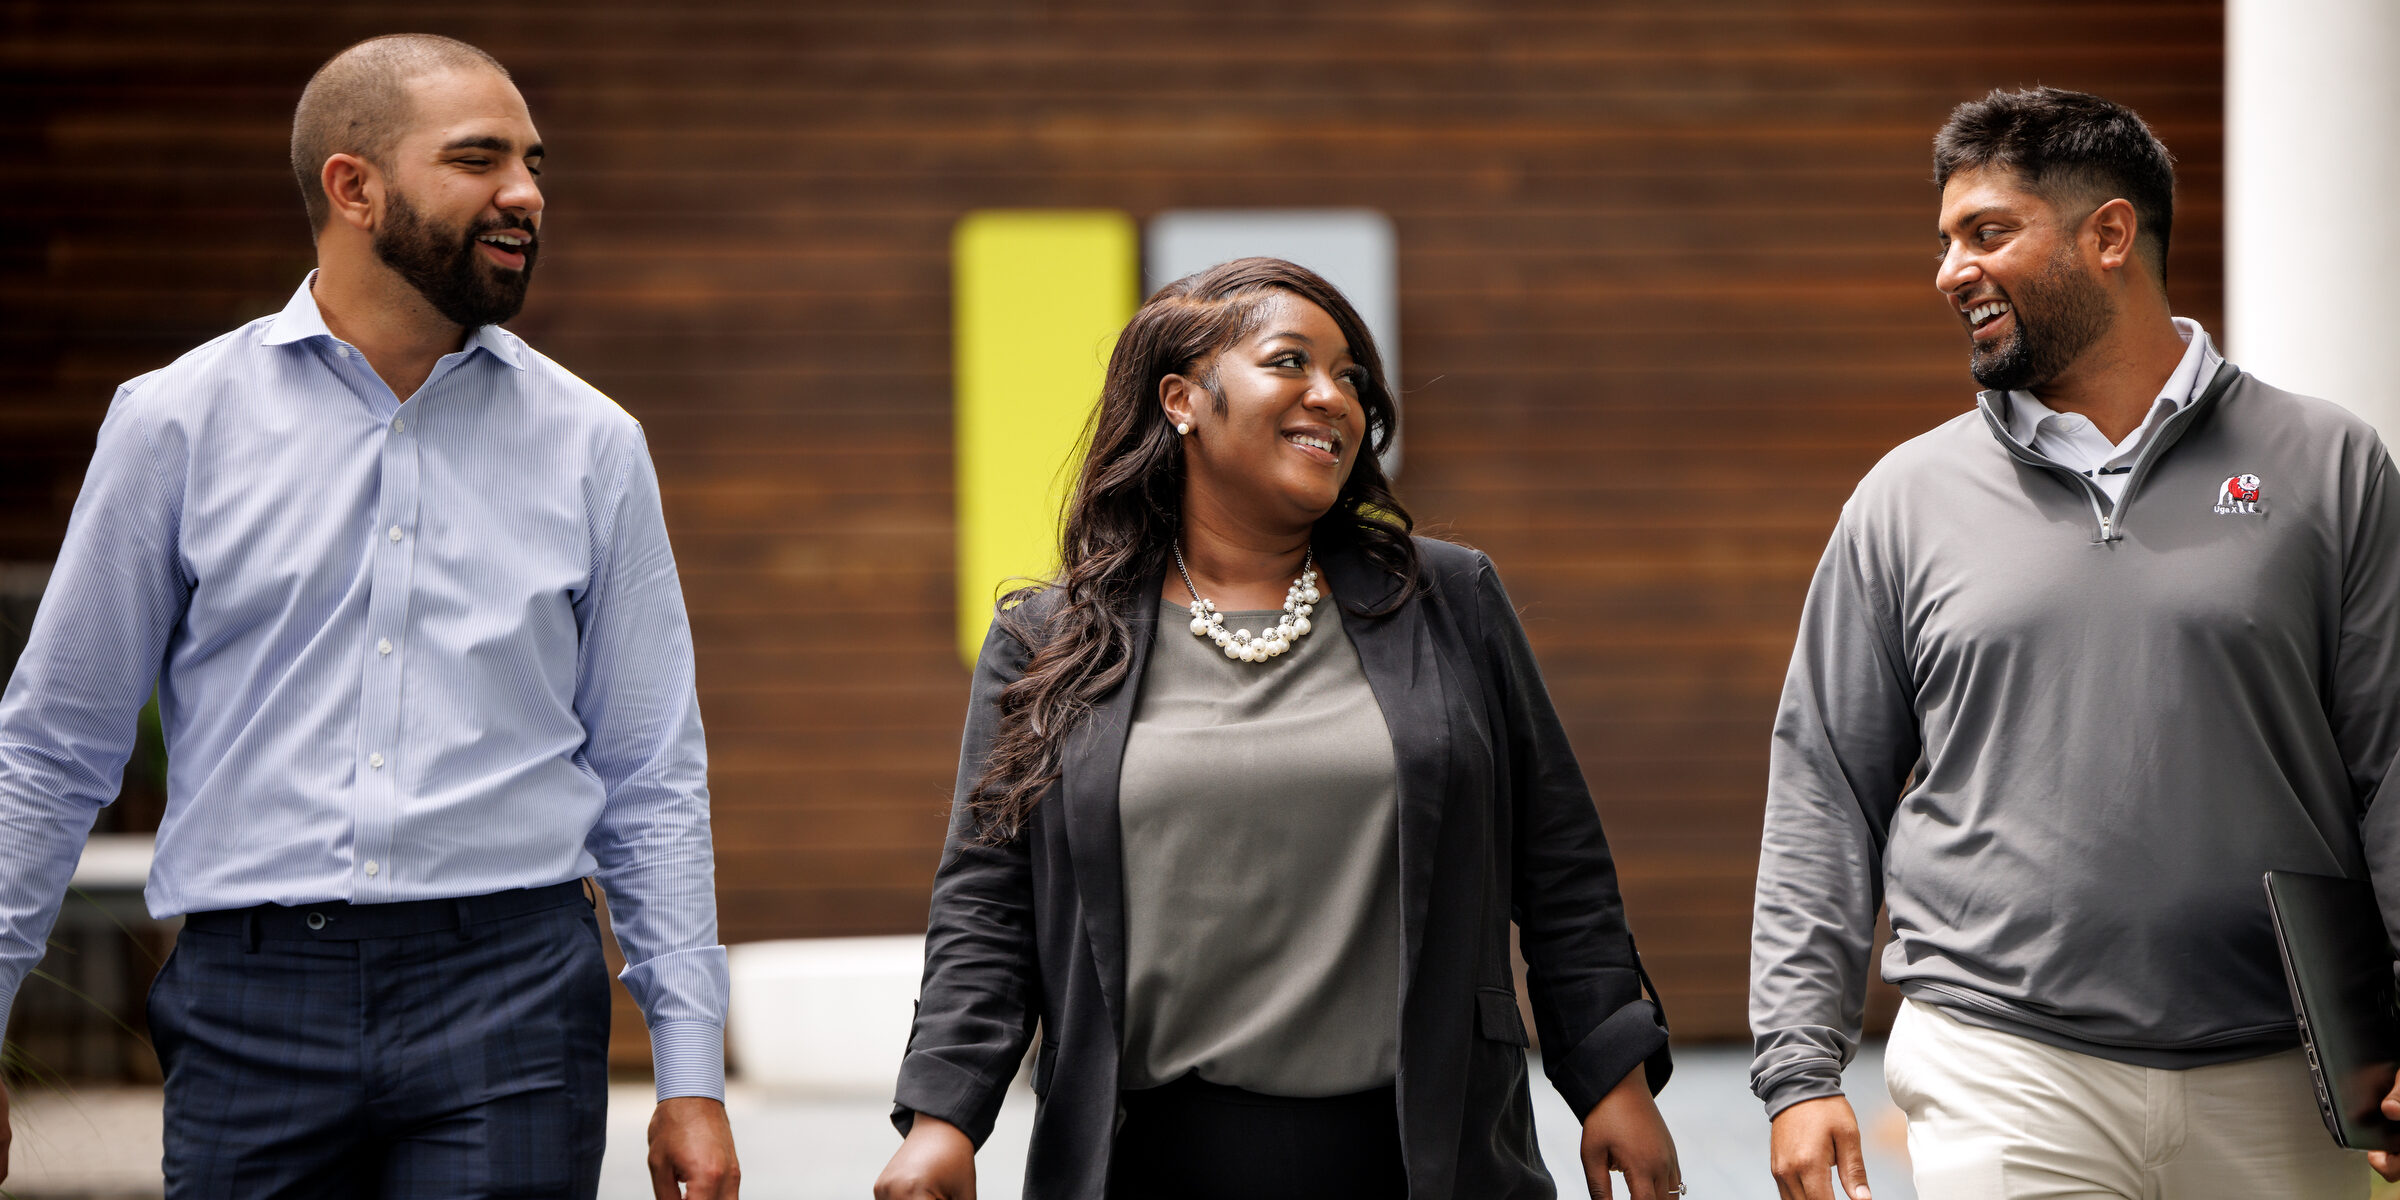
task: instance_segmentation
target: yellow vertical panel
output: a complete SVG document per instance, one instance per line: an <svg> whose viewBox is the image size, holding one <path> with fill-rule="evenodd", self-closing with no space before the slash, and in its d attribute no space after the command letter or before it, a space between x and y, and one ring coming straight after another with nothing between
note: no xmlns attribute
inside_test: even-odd
<svg viewBox="0 0 2400 1200"><path fill-rule="evenodd" d="M1056 569L1059 513L1081 450L1080 439L1099 394L1112 342L1138 303L1138 233L1128 214L1104 210L992 210L970 214L957 225L953 238L955 415L958 551L958 635L962 658L973 664L1004 581L1047 575Z"/></svg>

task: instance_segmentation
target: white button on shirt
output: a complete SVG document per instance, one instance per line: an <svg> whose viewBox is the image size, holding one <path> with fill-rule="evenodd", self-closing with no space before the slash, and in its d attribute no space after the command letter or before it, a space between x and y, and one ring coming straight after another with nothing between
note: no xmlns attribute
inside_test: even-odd
<svg viewBox="0 0 2400 1200"><path fill-rule="evenodd" d="M2152 433L2205 389L2222 362L2205 331L2195 322L2178 316L2173 323L2188 345L2185 354L2162 387L2145 420L2121 442L2112 443L2089 419L2074 413L2061 413L2047 407L2032 392L2010 391L2009 432L2019 443L2061 465L2091 477L2112 502L2120 501L2130 478L2129 468Z"/></svg>

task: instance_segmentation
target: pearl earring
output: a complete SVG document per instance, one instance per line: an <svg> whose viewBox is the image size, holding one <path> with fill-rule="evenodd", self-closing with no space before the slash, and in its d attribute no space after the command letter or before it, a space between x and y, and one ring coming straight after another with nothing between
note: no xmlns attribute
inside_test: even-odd
<svg viewBox="0 0 2400 1200"><path fill-rule="evenodd" d="M1176 432L1180 435L1188 435L1192 429L1188 422L1180 422L1175 426Z"/></svg>

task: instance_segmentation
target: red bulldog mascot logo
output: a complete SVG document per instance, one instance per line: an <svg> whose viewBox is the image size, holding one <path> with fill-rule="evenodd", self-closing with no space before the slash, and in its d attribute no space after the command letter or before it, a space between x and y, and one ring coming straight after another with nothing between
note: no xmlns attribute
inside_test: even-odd
<svg viewBox="0 0 2400 1200"><path fill-rule="evenodd" d="M2219 514L2258 514L2261 482L2257 475L2244 473L2230 477L2221 484L2214 511Z"/></svg>

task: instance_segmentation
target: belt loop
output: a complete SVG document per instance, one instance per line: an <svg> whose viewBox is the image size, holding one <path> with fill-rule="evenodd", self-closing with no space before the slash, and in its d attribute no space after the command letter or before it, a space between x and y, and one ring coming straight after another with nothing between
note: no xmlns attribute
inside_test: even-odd
<svg viewBox="0 0 2400 1200"><path fill-rule="evenodd" d="M244 936L246 953L255 953L260 949L261 933L259 915L255 907L244 912Z"/></svg>
<svg viewBox="0 0 2400 1200"><path fill-rule="evenodd" d="M598 899L596 887L591 877L583 877L579 882L588 905L596 912L598 905Z"/></svg>
<svg viewBox="0 0 2400 1200"><path fill-rule="evenodd" d="M472 936L470 931L471 915L468 898L460 897L453 901L457 923L457 939L463 942L470 940Z"/></svg>

